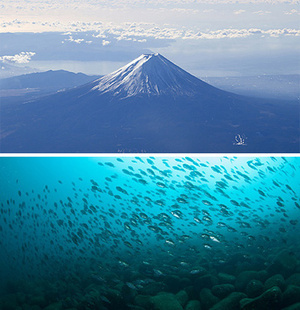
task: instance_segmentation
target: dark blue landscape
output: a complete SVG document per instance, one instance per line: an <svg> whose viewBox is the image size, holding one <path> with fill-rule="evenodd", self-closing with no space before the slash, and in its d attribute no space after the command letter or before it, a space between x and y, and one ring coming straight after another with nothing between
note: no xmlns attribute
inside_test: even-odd
<svg viewBox="0 0 300 310"><path fill-rule="evenodd" d="M147 54L141 56L117 71L80 86L78 82L93 78L60 71L56 82L43 89L42 85L43 81L42 76L46 76L45 81L51 80L48 74L37 73L30 76L31 81L26 85L26 75L19 79L20 89L13 88L16 93L24 90L25 85L29 86L23 97L6 94L1 105L1 123L0 152L5 153L113 153L121 152L136 153L144 152L149 153L299 153L299 102L294 95L283 100L244 96L221 90L204 82L180 68L159 54ZM6 79L7 85L16 85L16 78ZM38 90L38 94L31 93L34 84ZM12 91L3 87L2 92ZM52 91L57 93L42 96ZM64 74L69 79L63 79ZM63 80L66 82L56 83Z"/></svg>

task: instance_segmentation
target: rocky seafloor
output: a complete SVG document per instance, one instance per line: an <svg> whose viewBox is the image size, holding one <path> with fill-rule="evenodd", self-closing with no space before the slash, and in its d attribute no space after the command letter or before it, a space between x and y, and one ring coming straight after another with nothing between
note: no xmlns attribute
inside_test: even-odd
<svg viewBox="0 0 300 310"><path fill-rule="evenodd" d="M206 259L200 260L191 272L184 268L175 270L170 266L166 266L159 272L154 266L147 262L143 262L140 266L125 266L121 264L109 272L107 270L102 276L84 275L82 271L66 274L60 278L49 280L6 281L0 300L0 310L58 310L62 309L75 310L93 309L102 310L122 309L139 310L236 310L240 309L245 310L255 309L260 310L296 310L300 309L300 260L295 248L291 249L285 248L265 257L261 255L249 256L242 252L232 255L228 261L218 266Z"/></svg>

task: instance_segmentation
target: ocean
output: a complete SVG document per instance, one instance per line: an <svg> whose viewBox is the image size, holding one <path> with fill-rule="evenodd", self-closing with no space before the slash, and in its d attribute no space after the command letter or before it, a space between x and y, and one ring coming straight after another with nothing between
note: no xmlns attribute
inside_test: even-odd
<svg viewBox="0 0 300 310"><path fill-rule="evenodd" d="M300 309L300 161L300 157L234 156L138 156L99 157L0 157L0 306L0 310L111 309L157 310L280 309Z"/></svg>

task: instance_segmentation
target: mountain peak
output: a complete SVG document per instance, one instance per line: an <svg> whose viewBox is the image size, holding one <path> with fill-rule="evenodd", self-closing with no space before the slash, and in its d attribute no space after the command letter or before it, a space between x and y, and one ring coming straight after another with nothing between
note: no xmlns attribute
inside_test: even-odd
<svg viewBox="0 0 300 310"><path fill-rule="evenodd" d="M140 95L152 96L165 95L174 97L181 96L194 96L200 92L204 88L210 88L211 86L185 71L158 53L153 53L149 54L143 54L137 58L121 68L93 82L93 86L91 91L96 91L100 94L110 94L119 99L123 99Z"/></svg>

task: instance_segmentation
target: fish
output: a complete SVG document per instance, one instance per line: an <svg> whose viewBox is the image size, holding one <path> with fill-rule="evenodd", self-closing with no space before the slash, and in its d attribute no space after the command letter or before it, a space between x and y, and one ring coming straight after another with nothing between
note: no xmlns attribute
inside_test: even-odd
<svg viewBox="0 0 300 310"><path fill-rule="evenodd" d="M90 168L75 166L71 169L60 164L61 159L57 158L57 166L32 167L31 173L24 175L17 171L10 181L2 180L0 203L0 241L2 252L9 254L8 268L17 272L26 270L31 277L58 274L64 275L71 269L98 285L123 285L125 291L132 290L139 292L152 281L156 282L177 273L183 277L202 274L201 261L218 271L229 262L231 255L242 253L245 260L251 260L251 250L261 257L274 257L272 249L293 246L299 231L300 206L299 189L300 160L292 158L244 157L231 156L209 159L195 156L183 157L173 157L147 156L100 158L89 161ZM84 163L87 158L78 159Z"/></svg>

